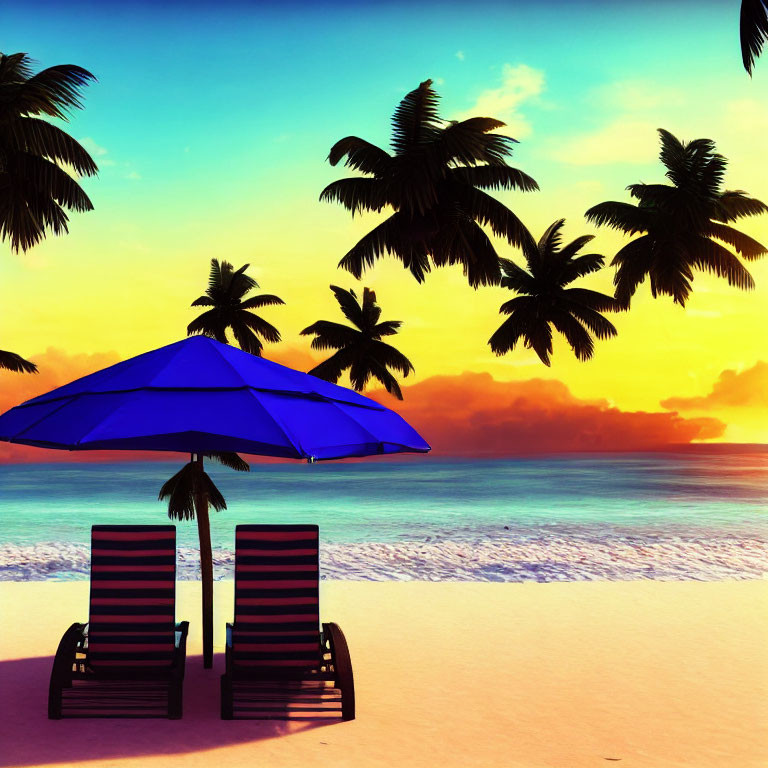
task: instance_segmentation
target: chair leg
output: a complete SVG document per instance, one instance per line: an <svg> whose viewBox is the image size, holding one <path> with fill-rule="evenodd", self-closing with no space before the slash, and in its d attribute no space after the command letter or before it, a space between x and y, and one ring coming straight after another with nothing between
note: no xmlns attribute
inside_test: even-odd
<svg viewBox="0 0 768 768"><path fill-rule="evenodd" d="M168 705L168 719L181 719L183 712L183 677L177 679L173 679L169 682Z"/></svg>
<svg viewBox="0 0 768 768"><path fill-rule="evenodd" d="M49 687L48 710L48 719L62 719L62 686L57 684L52 680Z"/></svg>
<svg viewBox="0 0 768 768"><path fill-rule="evenodd" d="M221 675L221 720L230 720L234 719L233 704L233 694L231 678L227 675Z"/></svg>

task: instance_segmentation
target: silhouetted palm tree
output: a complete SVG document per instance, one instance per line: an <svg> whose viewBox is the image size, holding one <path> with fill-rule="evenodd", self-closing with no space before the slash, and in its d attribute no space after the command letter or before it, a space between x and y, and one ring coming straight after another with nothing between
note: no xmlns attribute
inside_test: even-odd
<svg viewBox="0 0 768 768"><path fill-rule="evenodd" d="M68 231L66 210L85 211L93 209L91 201L79 185L62 166L86 176L93 176L98 170L94 161L82 146L61 129L38 116L52 117L67 121L69 109L81 108L80 91L94 76L83 68L73 65L54 66L33 74L30 60L24 52L10 55L0 54L0 240L10 239L12 249L25 251L44 238L48 229L56 235Z"/></svg>
<svg viewBox="0 0 768 768"><path fill-rule="evenodd" d="M379 321L381 313L374 291L364 287L362 305L354 292L331 285L342 312L355 327L328 321L318 321L303 330L301 335L315 335L310 347L317 350L333 349L337 350L332 356L311 370L310 374L331 382L337 382L345 370L349 369L350 382L355 390L362 391L371 377L376 379L393 395L402 400L402 393L396 380L388 369L394 369L405 377L415 369L410 361L394 347L382 341L381 337L395 335L403 322L399 321Z"/></svg>
<svg viewBox="0 0 768 768"><path fill-rule="evenodd" d="M0 369L3 369L18 372L34 373L38 372L37 366L33 363L24 359L18 354L7 351L0 350Z"/></svg>
<svg viewBox="0 0 768 768"><path fill-rule="evenodd" d="M267 342L277 342L281 339L279 331L272 325L251 311L267 306L284 304L283 300L274 295L263 294L242 300L244 296L258 286L257 282L245 273L249 263L235 271L232 265L225 261L219 262L214 257L211 261L209 286L205 293L190 305L212 307L188 324L187 335L201 334L211 337L222 343L228 343L227 328L231 330L241 349L257 356L261 356L263 345L259 335Z"/></svg>
<svg viewBox="0 0 768 768"><path fill-rule="evenodd" d="M736 255L721 243L730 246L746 259L754 259L767 253L765 246L727 224L737 219L767 212L768 206L740 191L722 191L722 183L728 160L715 152L714 142L706 138L683 143L666 130L660 129L661 143L660 159L667 169L666 176L673 184L633 184L626 188L639 203L604 202L586 211L586 218L598 225L606 225L630 235L643 234L619 250L611 263L618 267L614 280L617 298L626 308L640 284L649 276L652 296L669 295L683 307L692 289L693 269L705 270L727 279L729 283L743 289L754 288L753 279Z"/></svg>
<svg viewBox="0 0 768 768"><path fill-rule="evenodd" d="M527 231L511 210L482 190L514 189L535 190L539 187L530 176L506 164L505 158L511 154L514 139L489 132L504 126L501 121L485 117L446 122L438 116L438 95L431 89L432 80L426 80L402 100L392 119L392 154L358 137L350 136L339 141L330 149L329 162L334 166L345 157L345 165L368 176L341 179L328 185L321 194L320 200L339 202L354 214L360 211L380 211L390 206L396 212L361 239L344 257L339 264L359 279L365 269L386 253L394 254L420 283L432 265L461 264L471 286L499 283L500 276L497 253L481 226L488 226L493 233L518 246L526 244Z"/></svg>
<svg viewBox="0 0 768 768"><path fill-rule="evenodd" d="M740 36L743 65L751 77L755 61L760 54L764 44L768 38L768 0L742 0L740 16Z"/></svg>
<svg viewBox="0 0 768 768"><path fill-rule="evenodd" d="M603 266L604 256L597 254L576 255L594 237L590 235L582 236L561 247L563 218L554 222L545 232L537 244L523 248L528 272L507 259L500 260L503 274L501 285L522 294L501 305L500 312L509 316L489 340L490 347L499 356L513 349L519 341L535 351L543 363L549 366L552 349L552 326L564 335L579 360L585 361L593 357L594 345L590 332L600 339L616 336L616 329L600 312L620 310L618 302L611 296L584 288L566 288L573 280L599 270Z"/></svg>

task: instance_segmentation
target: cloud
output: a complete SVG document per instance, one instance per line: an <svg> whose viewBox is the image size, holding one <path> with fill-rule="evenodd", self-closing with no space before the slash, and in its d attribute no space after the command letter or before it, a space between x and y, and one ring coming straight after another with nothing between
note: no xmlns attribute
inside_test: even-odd
<svg viewBox="0 0 768 768"><path fill-rule="evenodd" d="M473 106L458 115L456 119L460 120L477 116L490 117L504 121L507 125L510 133L517 139L530 135L532 126L518 110L521 104L540 95L544 89L545 79L543 72L523 64L513 66L507 62L502 68L501 83L499 87L482 91Z"/></svg>
<svg viewBox="0 0 768 768"><path fill-rule="evenodd" d="M655 162L658 156L658 142L657 125L645 120L635 120L620 118L613 121L596 131L558 140L557 146L553 148L552 155L559 162L575 165L646 164Z"/></svg>
<svg viewBox="0 0 768 768"><path fill-rule="evenodd" d="M523 381L502 382L494 380L490 374L465 372L457 376L435 376L404 389L404 401L400 404L382 392L372 394L377 400L396 410L424 436L436 454L458 456L496 456L580 451L628 451L651 450L720 437L725 431L725 423L713 418L685 418L666 412L623 411L604 400L580 400L560 381L535 378Z"/></svg>
<svg viewBox="0 0 768 768"><path fill-rule="evenodd" d="M98 166L111 166L115 164L113 160L106 156L109 154L107 149L99 145L90 137L84 137L78 140L81 145L96 161Z"/></svg>
<svg viewBox="0 0 768 768"><path fill-rule="evenodd" d="M650 450L720 437L726 426L716 418L686 418L667 412L623 411L605 400L583 400L574 396L563 382L536 378L523 381L502 382L493 379L490 374L465 372L456 376L436 376L404 388L405 401L399 403L380 390L369 393L371 397L396 410L424 436L437 454L480 457L582 451ZM41 370L37 376L0 372L0 412L42 393L119 361L116 353L71 355L50 347L44 354L31 356ZM66 452L0 443L0 463L82 461L180 460L178 455L151 452L111 451ZM320 360L302 348L284 346L279 352L267 350L267 358L305 372Z"/></svg>
<svg viewBox="0 0 768 768"><path fill-rule="evenodd" d="M138 180L142 178L140 174L135 171L131 171L125 175L125 178L129 180Z"/></svg>
<svg viewBox="0 0 768 768"><path fill-rule="evenodd" d="M678 411L703 411L726 408L755 408L768 409L768 362L758 361L754 366L742 371L727 369L721 372L709 393L703 396L691 397L672 397L660 402L663 408Z"/></svg>
<svg viewBox="0 0 768 768"><path fill-rule="evenodd" d="M463 51L460 50L455 53L455 57L461 61L465 61L465 55Z"/></svg>
<svg viewBox="0 0 768 768"><path fill-rule="evenodd" d="M264 357L278 364L289 367L302 372L307 372L316 366L324 358L321 356L317 356L304 349L297 347L292 347L285 344L282 344L277 347L272 348L271 345L266 345L264 351ZM325 357L330 356L331 351L325 353Z"/></svg>
<svg viewBox="0 0 768 768"><path fill-rule="evenodd" d="M119 356L113 352L89 354L70 354L50 346L45 352L29 356L30 360L38 365L39 374L22 374L5 371L0 371L0 414L14 406L95 371L119 362ZM83 453L42 449L34 447L0 442L0 463L21 462L84 461ZM91 452L87 459L106 460L103 456L106 452ZM129 458L126 454L120 458Z"/></svg>

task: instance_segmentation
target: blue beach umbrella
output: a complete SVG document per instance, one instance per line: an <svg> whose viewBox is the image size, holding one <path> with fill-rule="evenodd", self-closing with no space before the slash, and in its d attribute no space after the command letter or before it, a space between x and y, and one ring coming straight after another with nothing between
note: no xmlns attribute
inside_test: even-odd
<svg viewBox="0 0 768 768"><path fill-rule="evenodd" d="M119 363L24 402L0 416L0 441L67 450L149 450L191 453L202 474L202 456L209 453L232 452L315 461L407 452L427 453L431 447L397 413L353 391L250 354L204 336L194 336ZM201 540L201 567L203 580L203 634L205 667L212 665L212 568L202 561L205 534L209 545L208 499L200 492L195 505Z"/></svg>

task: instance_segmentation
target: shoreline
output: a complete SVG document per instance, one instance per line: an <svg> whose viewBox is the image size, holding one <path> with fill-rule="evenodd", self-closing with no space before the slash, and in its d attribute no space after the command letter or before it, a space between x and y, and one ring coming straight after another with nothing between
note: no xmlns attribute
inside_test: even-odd
<svg viewBox="0 0 768 768"><path fill-rule="evenodd" d="M456 541L452 540L340 543L323 543L320 552L320 570L322 579L364 581L500 582L516 583L527 582L630 581L634 580L683 581L763 580L768 576L768 541L753 535L703 532L698 535L604 535L598 539L585 536L547 535L515 536L508 540ZM44 542L32 545L0 544L0 582L77 580L88 579L90 570L90 545L83 543ZM199 579L199 553L195 547L179 545L177 549L177 578L182 581ZM234 552L220 547L213 550L214 577L217 581L232 578L234 571Z"/></svg>

